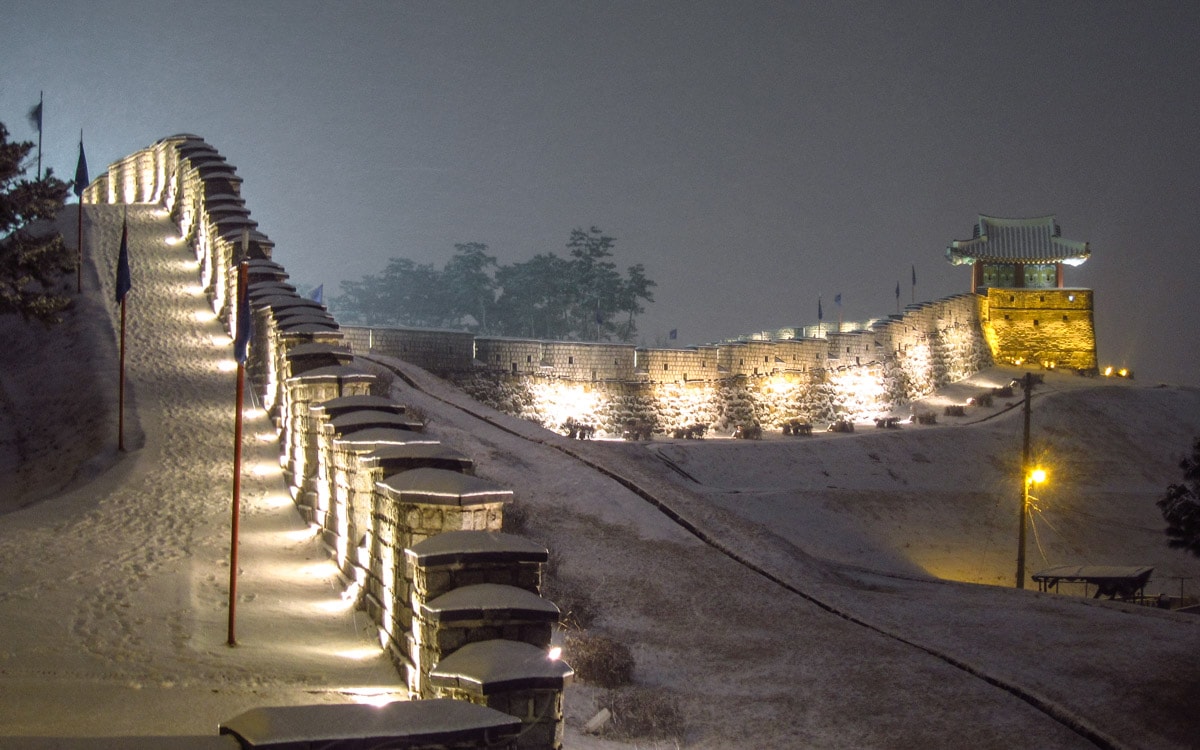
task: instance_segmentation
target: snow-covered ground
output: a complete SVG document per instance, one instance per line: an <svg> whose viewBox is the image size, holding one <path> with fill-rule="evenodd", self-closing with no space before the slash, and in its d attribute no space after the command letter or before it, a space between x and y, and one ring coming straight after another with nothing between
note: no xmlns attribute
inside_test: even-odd
<svg viewBox="0 0 1200 750"><path fill-rule="evenodd" d="M679 699L686 727L681 746L710 748L817 747L1191 747L1200 731L1193 700L1199 679L1200 620L1174 612L1013 589L1021 414L1003 403L942 425L751 442L724 440L654 442L572 441L489 410L417 368L391 361L416 387L397 381L396 397L426 412L431 434L475 459L478 473L513 488L528 518L528 536L552 548L557 589L590 603L599 615L592 629L629 643L637 662L636 681ZM246 477L237 649L225 646L233 385L228 343L198 293L190 251L166 243L172 226L148 207L130 208L134 291L130 297L128 374L133 400L126 424L133 451L115 452L115 321L111 290L121 208L90 207L89 247L97 249L89 291L67 325L48 333L5 321L22 361L4 364L0 425L0 488L6 508L41 500L0 518L0 735L202 734L250 706L348 700L400 683L363 618L340 607L331 567L286 500L265 421L258 415L248 423L248 462L263 471ZM1050 377L1034 402L1034 441L1051 469L1051 483L1040 489L1027 570L1068 562L1156 565L1153 593L1200 590L1200 564L1166 547L1154 501L1178 475L1177 461L1200 431L1200 390ZM568 748L629 747L579 733L599 691L579 683L568 688ZM979 375L978 384L999 383L1015 373L1001 370ZM74 237L74 213L68 209L61 222Z"/></svg>

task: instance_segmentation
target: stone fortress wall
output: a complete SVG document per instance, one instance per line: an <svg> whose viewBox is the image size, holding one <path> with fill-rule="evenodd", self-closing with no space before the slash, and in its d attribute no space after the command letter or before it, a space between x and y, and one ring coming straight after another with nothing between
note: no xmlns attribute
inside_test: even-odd
<svg viewBox="0 0 1200 750"><path fill-rule="evenodd" d="M454 333L454 346L435 351L425 340L428 330L397 328L347 328L347 338L356 352L376 351L395 355L450 378L485 403L556 429L568 420L594 425L603 433L620 435L629 422L649 422L653 432L669 434L697 423L730 431L740 424L755 423L770 430L792 421L821 425L842 420L867 421L1005 359L1005 353L989 345L996 337L987 333L988 297L963 294L910 306L901 314L853 326L854 330L833 331L799 328L763 332L716 344L684 348L647 348L621 344L529 340L480 336L470 342L466 334Z"/></svg>
<svg viewBox="0 0 1200 750"><path fill-rule="evenodd" d="M551 341L480 336L458 331L376 327L345 329L348 343L358 353L375 352L398 357L454 380L475 397L499 409L558 430L566 421L593 425L603 433L619 436L631 422L648 422L653 432L670 434L698 423L724 430L752 422L770 430L794 422L814 424L869 421L998 362L1095 372L1096 360L1091 291L1086 289L991 289L985 294L967 293L908 306L902 313L862 323L841 324L841 331L814 326L765 331L714 344L683 348L647 348L624 344Z"/></svg>
<svg viewBox="0 0 1200 750"><path fill-rule="evenodd" d="M169 213L199 262L200 281L223 327L236 337L239 274L245 275L253 327L245 373L278 430L283 473L299 511L322 536L343 577L344 595L369 613L378 627L380 642L396 662L412 700L368 717L382 746L420 748L523 748L546 750L562 747L563 690L574 672L550 651L560 610L540 595L547 548L500 530L514 492L474 476L474 461L425 434L423 422L390 396L396 388L357 364L352 345L427 363L469 361L475 345L470 334L441 331L410 332L399 338L359 330L346 334L324 307L297 294L282 266L271 260L273 244L249 217L235 169L199 136L183 134L166 138L109 166L85 191L82 201L93 204L152 204ZM324 716L317 734L305 738L314 748L351 740L363 705L304 707ZM263 747L293 740L284 709L257 709L222 726L236 735L242 723L258 729ZM287 737L261 736L263 716L280 714L273 726ZM259 745L239 735L245 748Z"/></svg>

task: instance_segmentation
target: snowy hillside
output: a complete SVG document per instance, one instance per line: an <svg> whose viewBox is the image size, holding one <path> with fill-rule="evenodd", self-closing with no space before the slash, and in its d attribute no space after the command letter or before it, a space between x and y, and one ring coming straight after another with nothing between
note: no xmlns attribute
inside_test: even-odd
<svg viewBox="0 0 1200 750"><path fill-rule="evenodd" d="M364 365L400 369L395 396L428 414L431 434L475 459L478 473L513 488L531 538L552 548L555 600L594 610L593 630L629 643L637 662L635 681L679 700L686 728L680 744L697 748L830 747L1190 747L1200 727L1193 705L1200 620L1161 610L1011 589L1016 538L1020 413L1000 403L957 424L754 441L574 442L487 409L419 369L389 360ZM131 208L131 417L134 451L116 454L112 272L121 209L89 206L88 241L98 254L88 299L64 327L45 334L5 320L22 361L4 368L0 441L5 509L40 501L0 517L0 734L202 733L249 706L351 699L399 684L362 617L339 608L331 567L285 498L265 420L251 418L252 474L247 478L241 647L224 646L233 378L221 365L229 345L190 281L196 267L187 250L169 243L171 224L147 207ZM1178 473L1176 463L1200 429L1200 391L1051 377L1034 401L1033 437L1052 474L1040 497L1028 569L1067 562L1155 565L1153 592L1200 588L1200 564L1167 548L1153 502ZM600 691L580 683L568 688L568 748L620 747L580 733ZM1013 372L982 373L998 383Z"/></svg>

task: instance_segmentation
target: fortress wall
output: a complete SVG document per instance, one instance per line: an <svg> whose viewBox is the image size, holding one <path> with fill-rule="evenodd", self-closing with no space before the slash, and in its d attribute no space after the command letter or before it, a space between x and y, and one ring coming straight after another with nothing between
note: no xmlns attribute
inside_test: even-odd
<svg viewBox="0 0 1200 750"><path fill-rule="evenodd" d="M988 299L975 294L960 294L940 300L911 305L903 312L850 331L825 331L823 337L774 340L757 335L717 344L683 349L637 348L633 374L594 380L572 364L596 350L596 344L489 338L476 338L477 372L453 374L453 379L474 397L501 410L557 430L570 423L594 425L603 436L630 434L632 425L652 425L653 432L670 435L699 421L714 429L731 431L739 424L757 423L771 430L793 420L823 425L844 419L868 422L948 383L960 380L994 363L982 320ZM781 332L802 332L809 328L781 329ZM621 345L611 345L616 352L627 352Z"/></svg>
<svg viewBox="0 0 1200 750"><path fill-rule="evenodd" d="M345 327L343 331L351 350L358 354L374 353L397 358L435 372L452 371L471 371L475 355L474 336L468 332L417 328Z"/></svg>
<svg viewBox="0 0 1200 750"><path fill-rule="evenodd" d="M535 375L540 373L542 357L542 342L536 340L478 337L475 341L475 357L487 371L526 375Z"/></svg>
<svg viewBox="0 0 1200 750"><path fill-rule="evenodd" d="M651 349L641 348L636 351L637 372L639 380L650 383L667 383L714 382L722 376L719 367L719 348L714 345L680 349Z"/></svg>
<svg viewBox="0 0 1200 750"><path fill-rule="evenodd" d="M431 465L421 469L441 474L396 482L396 476L376 481L370 453L379 447L437 443L421 434L422 423L398 417L404 406L369 394L378 378L361 368L345 364L356 351L375 350L434 369L472 371L475 359L475 339L470 333L413 329L353 329L346 337L325 309L283 288L250 300L257 326L245 367L277 425L285 474L301 514L321 525L347 590L378 624L381 644L411 676L413 648L421 633L396 626L417 621L409 595L413 572L404 564L407 548L418 541L462 529L498 533L511 491L496 487L480 490L480 480ZM270 259L272 245L240 202L240 180L213 148L194 135L168 137L111 165L84 190L85 203L154 204L173 217L182 238L197 255L199 278L227 332L235 334L238 265L246 261L251 279L280 282L288 275ZM546 361L578 376L611 361L607 374L634 370L632 346L545 346L540 342L495 341L494 351L537 370ZM544 666L528 675L545 683L538 699L550 709L535 717L517 715L526 725L519 747L535 750L559 750L562 746L562 689L572 670L562 664L558 683L546 682ZM517 615L489 611L480 623L460 623L463 642L507 637ZM340 422L321 422L320 439L347 446L345 451L319 450L310 410L338 403ZM453 543L465 557L480 554L468 537L455 536ZM464 607L485 610L493 605L464 591ZM480 682L480 690L504 698L512 689ZM374 484L370 502L345 489ZM496 641L505 655L524 644ZM539 609L553 621L557 608L546 602ZM439 650L440 657L454 658L458 645ZM583 350L590 356L577 363L572 352ZM379 541L381 537L407 541L399 546ZM516 695L504 705L527 705ZM432 697L424 685L414 697Z"/></svg>
<svg viewBox="0 0 1200 750"><path fill-rule="evenodd" d="M625 344L542 341L541 368L547 368L554 376L574 381L627 380L633 378L636 355L634 346Z"/></svg>
<svg viewBox="0 0 1200 750"><path fill-rule="evenodd" d="M1095 370L1097 365L1093 312L1093 292L1087 289L989 289L987 297L985 328L992 341L995 360L1017 364L1036 363L1045 367L1061 367L1084 370Z"/></svg>

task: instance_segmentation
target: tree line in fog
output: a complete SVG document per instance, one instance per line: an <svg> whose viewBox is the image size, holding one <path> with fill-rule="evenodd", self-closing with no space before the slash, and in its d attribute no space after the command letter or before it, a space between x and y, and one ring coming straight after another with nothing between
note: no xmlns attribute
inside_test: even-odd
<svg viewBox="0 0 1200 750"><path fill-rule="evenodd" d="M637 331L636 319L652 301L655 282L646 277L643 264L632 265L622 275L611 260L615 240L596 228L571 230L565 258L552 252L537 255L525 262L500 266L483 243L455 244L455 255L440 269L431 264L419 264L405 258L392 258L381 274L364 276L360 281L341 281L340 293L328 302L339 319L351 324L465 329L484 335L566 340L633 342Z"/></svg>

